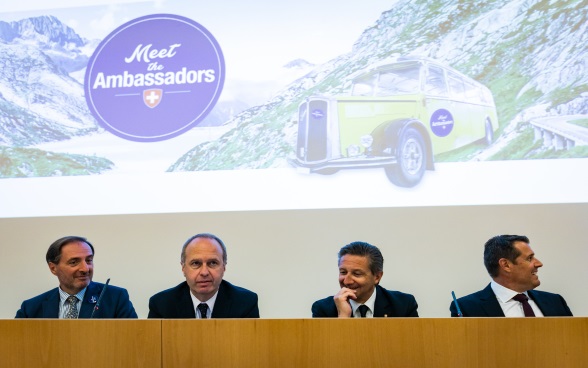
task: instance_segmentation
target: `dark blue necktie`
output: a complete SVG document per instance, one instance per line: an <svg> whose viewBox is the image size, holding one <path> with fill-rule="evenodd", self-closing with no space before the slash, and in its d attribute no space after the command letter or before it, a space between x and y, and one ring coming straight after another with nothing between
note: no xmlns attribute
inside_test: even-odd
<svg viewBox="0 0 588 368"><path fill-rule="evenodd" d="M358 308L358 309L360 313L361 318L366 318L367 311L370 310L368 309L370 308L365 305L360 305Z"/></svg>
<svg viewBox="0 0 588 368"><path fill-rule="evenodd" d="M201 315L201 318L204 319L208 318L207 313L208 309L208 305L205 303L200 303L197 307Z"/></svg>

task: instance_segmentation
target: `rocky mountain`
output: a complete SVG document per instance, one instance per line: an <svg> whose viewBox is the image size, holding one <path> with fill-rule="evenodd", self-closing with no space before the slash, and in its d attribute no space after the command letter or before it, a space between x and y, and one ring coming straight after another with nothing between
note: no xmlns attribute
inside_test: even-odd
<svg viewBox="0 0 588 368"><path fill-rule="evenodd" d="M75 46L79 47L85 44L85 41L72 29L61 22L55 16L40 16L42 17L29 18L16 22L6 22L0 21L0 39L8 43L15 41L18 42L33 42L43 46L43 48L50 48L57 47L68 48Z"/></svg>
<svg viewBox="0 0 588 368"><path fill-rule="evenodd" d="M296 126L292 118L300 102L310 94L333 95L345 93L350 84L350 75L354 72L394 56L409 55L430 57L452 67L488 86L493 92L502 131L513 131L518 123L534 117L555 114L588 114L588 73L587 10L585 1L505 0L469 1L400 0L359 36L351 52L314 68L311 72L291 84L277 96L263 105L247 110L235 118L236 127L217 141L201 144L184 155L171 167L169 171L287 167L287 156L292 156L296 137Z"/></svg>
<svg viewBox="0 0 588 368"><path fill-rule="evenodd" d="M289 62L284 65L284 68L289 69L305 69L310 67L314 67L315 65L303 59L296 59Z"/></svg>
<svg viewBox="0 0 588 368"><path fill-rule="evenodd" d="M28 146L44 142L68 139L74 136L85 135L99 129L94 119L88 110L84 96L83 86L68 74L85 66L87 59L79 50L86 43L81 37L54 17L45 16L7 23L0 21L0 144L10 146Z"/></svg>

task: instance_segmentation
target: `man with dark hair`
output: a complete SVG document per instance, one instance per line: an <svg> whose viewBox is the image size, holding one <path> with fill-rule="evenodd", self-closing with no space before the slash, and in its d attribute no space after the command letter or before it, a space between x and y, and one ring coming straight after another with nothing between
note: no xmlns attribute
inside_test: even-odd
<svg viewBox="0 0 588 368"><path fill-rule="evenodd" d="M182 271L186 280L175 287L159 292L150 298L148 318L259 318L258 299L257 294L223 280L227 259L226 247L222 240L213 234L203 233L192 236L184 243L181 253L181 261Z"/></svg>
<svg viewBox="0 0 588 368"><path fill-rule="evenodd" d="M59 279L59 287L23 302L16 314L16 318L62 318L66 319L79 318L137 318L137 315L125 289L109 285L106 289L104 284L92 282L93 270L94 247L87 239L77 236L68 236L59 239L50 245L46 255L46 260L50 270ZM99 308L96 307L100 298Z"/></svg>
<svg viewBox="0 0 588 368"><path fill-rule="evenodd" d="M365 242L356 241L344 246L340 250L338 255L339 275L339 283L341 288L337 294L317 301L312 306L312 317L337 317L341 318L352 317L418 317L418 306L414 296L397 291L389 291L380 286L379 283L383 275L383 256L377 247Z"/></svg>
<svg viewBox="0 0 588 368"><path fill-rule="evenodd" d="M541 284L537 275L538 269L544 265L535 255L529 244L529 240L526 236L514 235L499 235L488 240L485 245L484 254L484 263L492 281L485 289L458 299L457 305L453 301L450 306L451 316L456 317L461 315L465 317L510 317L573 316L563 297L557 294L533 290Z"/></svg>

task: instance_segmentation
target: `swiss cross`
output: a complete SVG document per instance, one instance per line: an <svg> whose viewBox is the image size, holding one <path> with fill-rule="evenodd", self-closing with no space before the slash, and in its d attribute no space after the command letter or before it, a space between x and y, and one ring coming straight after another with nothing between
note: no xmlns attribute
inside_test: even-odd
<svg viewBox="0 0 588 368"><path fill-rule="evenodd" d="M146 105L150 108L153 108L157 106L161 101L163 96L162 95L162 90L160 89L149 89L143 91L143 100Z"/></svg>
<svg viewBox="0 0 588 368"><path fill-rule="evenodd" d="M151 105L155 104L155 101L159 99L159 96L154 92L156 91L151 91L149 95L144 98L147 99Z"/></svg>

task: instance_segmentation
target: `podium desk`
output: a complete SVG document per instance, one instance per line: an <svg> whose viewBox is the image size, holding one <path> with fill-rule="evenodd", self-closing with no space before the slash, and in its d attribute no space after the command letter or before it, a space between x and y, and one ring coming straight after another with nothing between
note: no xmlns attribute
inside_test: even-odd
<svg viewBox="0 0 588 368"><path fill-rule="evenodd" d="M119 367L176 368L203 367L297 367L435 367L468 368L503 367L588 368L588 317L568 318L394 318L362 319L274 319L140 320L0 320L0 368L65 367L115 368Z"/></svg>
<svg viewBox="0 0 588 368"><path fill-rule="evenodd" d="M588 318L380 318L376 319L292 319L228 320L162 320L162 368L206 367L426 367L468 368L473 367L522 367L577 368L588 367Z"/></svg>
<svg viewBox="0 0 588 368"><path fill-rule="evenodd" d="M161 368L161 320L97 320L16 319L14 320L0 320L0 368L73 367L103 368L130 367Z"/></svg>

